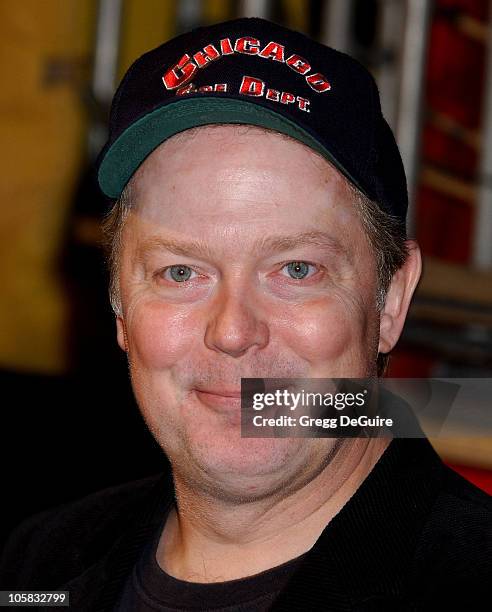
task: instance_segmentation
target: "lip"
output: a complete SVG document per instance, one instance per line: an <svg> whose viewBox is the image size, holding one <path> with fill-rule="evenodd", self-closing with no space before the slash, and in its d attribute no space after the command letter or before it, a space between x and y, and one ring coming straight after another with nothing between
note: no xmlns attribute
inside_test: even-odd
<svg viewBox="0 0 492 612"><path fill-rule="evenodd" d="M239 411L241 407L241 396L240 392L232 391L227 391L230 395L225 395L226 391L223 390L213 390L215 391L210 390L194 389L195 393L200 402L201 402L208 407L216 410L229 412L230 411Z"/></svg>
<svg viewBox="0 0 492 612"><path fill-rule="evenodd" d="M202 394L208 394L208 395L224 397L229 398L241 398L241 391L226 390L218 389L200 389L198 388L195 390Z"/></svg>

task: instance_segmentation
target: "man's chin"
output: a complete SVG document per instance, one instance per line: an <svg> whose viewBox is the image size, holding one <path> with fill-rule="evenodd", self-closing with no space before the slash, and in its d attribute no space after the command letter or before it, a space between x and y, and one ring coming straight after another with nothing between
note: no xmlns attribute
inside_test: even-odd
<svg viewBox="0 0 492 612"><path fill-rule="evenodd" d="M319 467L323 462L323 453L319 452L319 441L295 438L271 439L245 438L223 439L219 438L204 440L187 445L186 452L181 455L187 457L186 462L181 461L175 467L184 480L193 480L193 486L230 500L260 498L274 494L309 478L310 472L314 476L320 471Z"/></svg>

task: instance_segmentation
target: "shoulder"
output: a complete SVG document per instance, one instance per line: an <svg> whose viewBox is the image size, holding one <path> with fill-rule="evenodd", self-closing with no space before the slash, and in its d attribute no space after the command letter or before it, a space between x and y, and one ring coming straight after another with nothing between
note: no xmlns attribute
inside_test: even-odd
<svg viewBox="0 0 492 612"><path fill-rule="evenodd" d="M490 580L492 576L492 497L472 484L449 468L444 466L441 490L436 499L422 532L415 558L419 578L430 593L443 588L457 596L480 592Z"/></svg>
<svg viewBox="0 0 492 612"><path fill-rule="evenodd" d="M144 499L163 477L162 473L142 479L104 489L78 500L35 515L22 522L11 534L4 549L0 563L0 582L11 588L17 585L35 588L37 579L44 582L39 585L45 588L50 584L50 567L56 567L56 581L61 582L82 571L97 560L115 541L121 535L132 516L138 509ZM66 569L65 576L59 575L62 564Z"/></svg>
<svg viewBox="0 0 492 612"><path fill-rule="evenodd" d="M443 545L454 546L459 548L468 547L474 542L481 545L474 551L477 556L483 548L492 545L492 497L446 466L443 471L442 488L432 509L426 529L430 539L437 540Z"/></svg>

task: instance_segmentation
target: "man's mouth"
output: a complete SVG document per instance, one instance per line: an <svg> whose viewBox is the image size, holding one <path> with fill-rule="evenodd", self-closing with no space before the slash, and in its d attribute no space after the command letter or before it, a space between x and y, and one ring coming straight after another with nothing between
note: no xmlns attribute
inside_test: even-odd
<svg viewBox="0 0 492 612"><path fill-rule="evenodd" d="M199 389L197 387L194 391L199 400L211 408L228 408L237 409L241 407L241 392L233 389L208 388L206 389L203 388Z"/></svg>

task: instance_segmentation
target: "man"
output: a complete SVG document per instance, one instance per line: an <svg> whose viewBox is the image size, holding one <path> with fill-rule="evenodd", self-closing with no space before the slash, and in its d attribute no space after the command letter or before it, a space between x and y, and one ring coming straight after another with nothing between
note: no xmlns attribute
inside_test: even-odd
<svg viewBox="0 0 492 612"><path fill-rule="evenodd" d="M99 181L104 192L117 201L106 223L111 251L111 292L119 345L127 353L133 388L145 421L170 461L168 474L111 489L25 522L9 542L4 563L6 589L66 589L76 610L419 610L458 600L477 606L490 574L490 500L443 465L426 440L391 440L387 438L245 438L240 431L241 378L364 378L384 373L384 357L397 343L422 267L417 243L405 239L406 185L400 157L390 130L382 117L376 87L368 72L350 58L287 29L259 19L241 19L184 34L141 57L126 74L113 102L110 139L99 160Z"/></svg>

